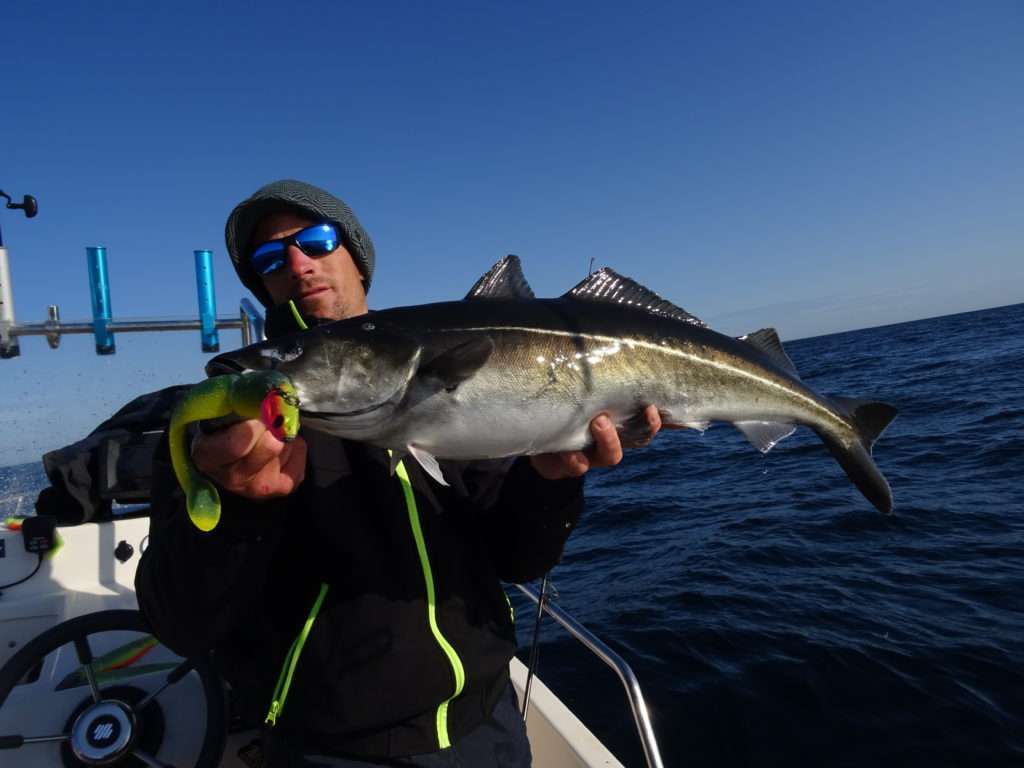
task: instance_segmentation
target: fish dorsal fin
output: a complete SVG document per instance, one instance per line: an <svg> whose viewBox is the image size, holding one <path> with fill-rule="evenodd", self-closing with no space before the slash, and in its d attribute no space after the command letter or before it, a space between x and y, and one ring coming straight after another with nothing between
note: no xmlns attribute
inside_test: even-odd
<svg viewBox="0 0 1024 768"><path fill-rule="evenodd" d="M775 329L771 328L765 328L738 338L763 353L777 366L798 379L799 373L795 365L786 353Z"/></svg>
<svg viewBox="0 0 1024 768"><path fill-rule="evenodd" d="M517 255L509 254L496 263L477 281L464 298L468 300L485 299L531 299L535 298L534 294L523 274L521 264Z"/></svg>
<svg viewBox="0 0 1024 768"><path fill-rule="evenodd" d="M662 298L649 289L629 278L620 275L610 268L605 267L593 273L565 294L563 298L631 305L657 315L671 318L695 325L705 327L705 323L683 309Z"/></svg>

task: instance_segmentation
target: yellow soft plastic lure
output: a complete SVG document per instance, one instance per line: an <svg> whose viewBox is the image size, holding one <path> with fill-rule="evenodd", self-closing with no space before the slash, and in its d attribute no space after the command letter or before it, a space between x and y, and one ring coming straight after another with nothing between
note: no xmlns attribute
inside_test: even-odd
<svg viewBox="0 0 1024 768"><path fill-rule="evenodd" d="M217 376L195 385L178 405L172 415L169 433L169 446L174 472L185 494L189 518L200 531L209 532L217 526L222 511L219 494L212 482L197 471L191 462L187 438L187 425L193 422L236 415L244 419L260 419L274 436L282 441L290 441L297 435L299 427L299 402L293 385L288 377L276 371L261 371L252 373Z"/></svg>

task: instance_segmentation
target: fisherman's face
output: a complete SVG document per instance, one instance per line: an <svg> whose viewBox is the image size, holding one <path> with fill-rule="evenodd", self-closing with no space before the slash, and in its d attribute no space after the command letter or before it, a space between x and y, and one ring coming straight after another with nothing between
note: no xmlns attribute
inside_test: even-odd
<svg viewBox="0 0 1024 768"><path fill-rule="evenodd" d="M310 257L293 244L288 246L285 266L276 272L260 277L275 305L292 300L303 313L323 319L338 320L363 314L368 311L362 276L352 256L343 245L323 256ZM286 237L317 223L301 215L291 212L276 212L265 217L256 228L251 244L255 247L267 241Z"/></svg>

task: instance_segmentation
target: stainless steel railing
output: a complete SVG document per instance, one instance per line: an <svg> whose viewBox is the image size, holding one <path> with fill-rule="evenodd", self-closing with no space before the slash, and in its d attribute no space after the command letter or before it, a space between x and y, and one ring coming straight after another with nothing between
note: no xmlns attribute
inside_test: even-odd
<svg viewBox="0 0 1024 768"><path fill-rule="evenodd" d="M95 330L94 322L61 322L57 306L51 305L48 309L48 321L41 323L21 323L9 326L5 329L11 337L34 336L46 336L50 347L55 349L59 347L61 336L68 334L93 334ZM138 320L112 320L105 326L110 333L197 330L203 330L200 319L142 319ZM238 318L219 316L216 320L216 329L241 330L243 346L260 340L263 335L263 319L248 299L242 299Z"/></svg>
<svg viewBox="0 0 1024 768"><path fill-rule="evenodd" d="M47 319L40 323L18 323L15 318L8 252L0 240L0 359L11 359L20 356L18 338L24 336L45 336L51 348L57 349L64 334L94 334L97 354L106 355L116 353L115 333L138 332L200 330L203 352L216 352L219 348L218 329L240 329L244 346L263 338L263 317L248 300L243 298L239 317L217 317L213 283L212 251L194 250L199 308L199 317L192 319L158 319L116 320L111 316L109 283L105 247L86 247L93 322L62 322L58 305L52 304L47 307ZM35 215L35 199L27 195L23 204L12 204L9 197L0 192L1 196L8 197L8 208L24 208L30 217Z"/></svg>
<svg viewBox="0 0 1024 768"><path fill-rule="evenodd" d="M551 601L551 597L546 594L542 602L539 594L531 588L517 583L519 590L556 621L576 639L616 672L627 694L639 736L649 768L663 768L663 764L646 703L638 680L626 661L566 612Z"/></svg>

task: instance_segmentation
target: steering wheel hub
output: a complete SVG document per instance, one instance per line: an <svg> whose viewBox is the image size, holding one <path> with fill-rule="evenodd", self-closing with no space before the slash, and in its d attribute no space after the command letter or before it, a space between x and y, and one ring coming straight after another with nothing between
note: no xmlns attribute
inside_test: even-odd
<svg viewBox="0 0 1024 768"><path fill-rule="evenodd" d="M73 753L79 760L90 765L107 765L117 760L130 750L134 744L136 736L136 719L130 707L120 701L112 700L103 700L89 707L78 716L71 730L70 746Z"/></svg>
<svg viewBox="0 0 1024 768"><path fill-rule="evenodd" d="M224 688L206 655L185 661L164 649L150 666L123 667L98 690L92 683L87 691L83 682L70 677L72 687L79 687L81 700L68 715L58 737L34 732L31 720L15 730L10 724L17 719L9 698L13 690L37 675L49 656L71 644L84 667L91 655L90 639L109 653L110 647L125 648L127 638L149 638L152 631L138 610L112 609L77 616L47 629L23 646L0 669L0 709L9 704L12 708L0 721L13 730L0 733L0 749L24 751L13 764L4 752L0 765L38 766L38 745L60 740L60 764L67 767L165 765L161 752L169 740L185 736L191 744L197 718L166 717L160 698L168 691L178 691L163 701L173 701L175 707L191 707L199 713L205 712L205 724L197 753L179 758L195 768L217 768L226 743L228 711ZM99 643L95 637L113 632L110 639ZM67 706L75 694L67 693L62 700ZM41 685L39 695L45 695L50 686ZM165 727L169 723L173 732L168 736Z"/></svg>

